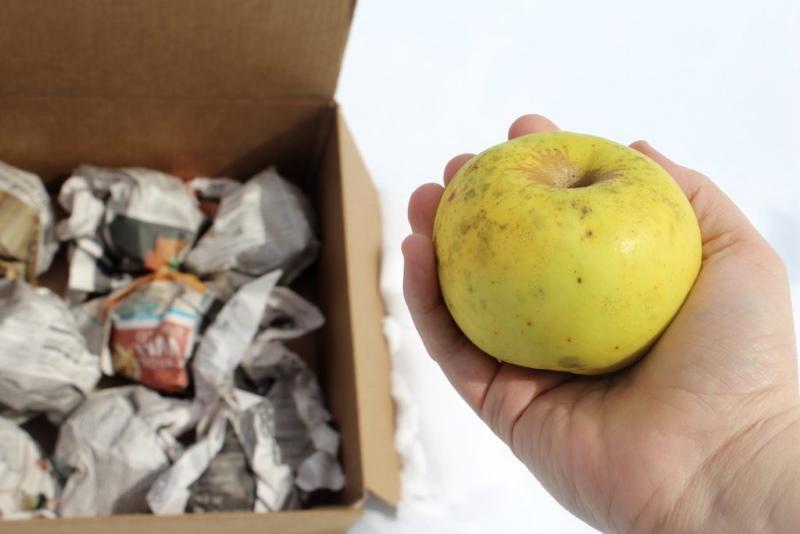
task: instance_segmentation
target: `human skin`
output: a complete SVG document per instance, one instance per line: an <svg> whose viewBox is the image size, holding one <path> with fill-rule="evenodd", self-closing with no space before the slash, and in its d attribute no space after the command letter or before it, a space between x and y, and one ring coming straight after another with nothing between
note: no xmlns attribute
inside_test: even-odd
<svg viewBox="0 0 800 534"><path fill-rule="evenodd" d="M637 364L611 375L590 377L522 368L495 360L479 350L460 332L443 302L439 288L431 236L435 212L444 190L440 184L424 184L412 194L408 212L412 233L401 245L405 259L404 294L413 320L426 348L462 397L527 466L564 507L597 529L619 532L788 532L800 530L800 407L792 316L787 276L780 258L737 208L706 176L671 161L641 140L631 145L663 166L685 193L698 219L702 237L702 267L697 280L681 310L651 350ZM526 114L511 125L509 138L558 128L546 118ZM472 155L465 153L452 159L444 169L445 184Z"/></svg>

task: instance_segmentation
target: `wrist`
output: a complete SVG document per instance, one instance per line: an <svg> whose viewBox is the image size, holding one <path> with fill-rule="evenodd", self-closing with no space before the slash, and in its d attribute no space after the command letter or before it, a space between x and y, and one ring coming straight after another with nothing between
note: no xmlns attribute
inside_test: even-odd
<svg viewBox="0 0 800 534"><path fill-rule="evenodd" d="M800 531L800 408L800 404L789 408L753 424L733 437L708 460L692 479L665 524L664 531L689 532L733 532L737 531L780 532Z"/></svg>

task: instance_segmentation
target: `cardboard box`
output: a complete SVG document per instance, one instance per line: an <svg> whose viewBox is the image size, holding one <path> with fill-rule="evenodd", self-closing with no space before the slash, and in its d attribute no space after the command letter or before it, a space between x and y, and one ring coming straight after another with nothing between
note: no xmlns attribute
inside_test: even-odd
<svg viewBox="0 0 800 534"><path fill-rule="evenodd" d="M83 163L111 166L147 166L183 176L232 176L243 180L272 163L307 192L318 210L323 248L319 262L300 280L305 292L324 310L327 326L305 346L303 356L317 368L335 422L342 434L341 458L347 478L347 486L328 503L312 510L266 514L234 513L162 517L136 516L0 522L3 533L149 533L342 532L355 521L368 492L393 505L399 495L398 462L393 443L393 408L390 397L389 361L381 329L383 308L378 289L380 230L377 196L333 96L354 7L354 0L167 0L0 0L0 160L41 175L53 195L73 167ZM60 289L65 283L64 254L42 283Z"/></svg>

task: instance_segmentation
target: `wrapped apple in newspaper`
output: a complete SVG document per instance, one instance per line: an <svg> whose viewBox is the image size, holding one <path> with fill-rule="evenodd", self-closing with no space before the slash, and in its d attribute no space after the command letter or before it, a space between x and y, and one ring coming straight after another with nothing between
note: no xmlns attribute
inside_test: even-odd
<svg viewBox="0 0 800 534"><path fill-rule="evenodd" d="M38 446L28 434L11 421L0 417L0 519L11 519L38 516L54 516L56 484L51 464L46 460Z"/></svg>
<svg viewBox="0 0 800 534"><path fill-rule="evenodd" d="M99 310L102 314L104 332L101 345L103 372L124 376L156 390L164 392L181 392L189 386L190 378L187 366L194 351L204 317L214 301L213 297L195 276L177 272L165 271L137 279L129 285L104 299Z"/></svg>
<svg viewBox="0 0 800 534"><path fill-rule="evenodd" d="M137 276L170 268L177 269L194 242L205 220L194 195L179 178L157 171L139 168L112 169L82 165L62 185L59 195L59 203L71 215L56 226L57 239L72 242L68 287L74 299L81 299L89 294L104 293L124 286Z"/></svg>
<svg viewBox="0 0 800 534"><path fill-rule="evenodd" d="M55 467L67 478L61 498L60 514L64 516L103 516L112 514L143 513L147 511L146 495L153 481L183 453L183 447L176 438L188 431L195 420L190 401L164 397L155 392L140 386L127 386L103 390L93 394L61 426L54 456Z"/></svg>
<svg viewBox="0 0 800 534"><path fill-rule="evenodd" d="M288 283L315 260L320 245L314 234L314 218L310 203L298 188L280 176L274 168L269 168L240 185L228 179L197 178L189 184L202 197L219 196L220 202L211 227L200 239L185 259L186 268L204 278L216 274L230 272L252 278L277 269L283 270L282 283Z"/></svg>
<svg viewBox="0 0 800 534"><path fill-rule="evenodd" d="M76 322L65 302L46 288L35 288L20 280L0 279L0 408L5 415L18 421L26 419L38 413L46 413L52 422L59 422L80 403L100 379L99 356L89 350Z"/></svg>
<svg viewBox="0 0 800 534"><path fill-rule="evenodd" d="M325 406L321 390L314 374L298 355L288 349L275 333L267 329L255 339L241 365L246 376L242 387L264 397L274 408L276 416L274 424L275 437L281 452L281 458L292 470L295 486L306 494L319 489L337 490L344 486L344 475L337 459L340 439L339 434L330 425L331 416Z"/></svg>
<svg viewBox="0 0 800 534"><path fill-rule="evenodd" d="M318 308L288 288L279 286L270 293L265 312L261 319L259 331L240 363L241 373L237 375L237 387L263 397L274 407L274 435L280 451L282 460L291 470L296 497L302 501L307 494L320 489L339 490L344 486L344 475L337 458L340 441L339 433L330 426L331 416L326 407L320 386L314 373L302 359L285 345L285 341L298 338L322 326L324 319Z"/></svg>
<svg viewBox="0 0 800 534"><path fill-rule="evenodd" d="M58 245L54 235L54 217L49 197L40 178L36 175L15 168L0 162L0 276L8 278L17 278L31 282L49 268Z"/></svg>
<svg viewBox="0 0 800 534"><path fill-rule="evenodd" d="M220 511L251 511L255 508L256 490L256 479L247 459L246 452L232 423L226 420L225 428L216 432L224 436L218 452L210 461L204 473L188 487L190 495L186 505L186 513L200 513Z"/></svg>

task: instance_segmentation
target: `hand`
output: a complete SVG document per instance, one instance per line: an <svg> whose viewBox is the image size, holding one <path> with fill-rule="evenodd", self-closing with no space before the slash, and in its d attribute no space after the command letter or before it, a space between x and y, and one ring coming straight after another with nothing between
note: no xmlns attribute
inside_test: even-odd
<svg viewBox="0 0 800 534"><path fill-rule="evenodd" d="M781 260L730 200L704 175L674 163L642 141L630 145L665 167L687 195L701 226L704 261L697 281L678 315L648 354L634 366L611 375L591 377L527 369L499 362L476 348L457 327L444 304L439 289L431 237L436 208L445 189L431 182L416 189L409 202L409 218L413 233L402 244L405 261L404 294L414 322L427 349L460 394L556 498L573 513L600 530L648 532L774 530L800 530L800 489L800 440L800 416L795 349L787 278ZM527 115L513 122L508 137L558 129L542 116ZM444 170L445 185L472 155L466 153L451 160Z"/></svg>

